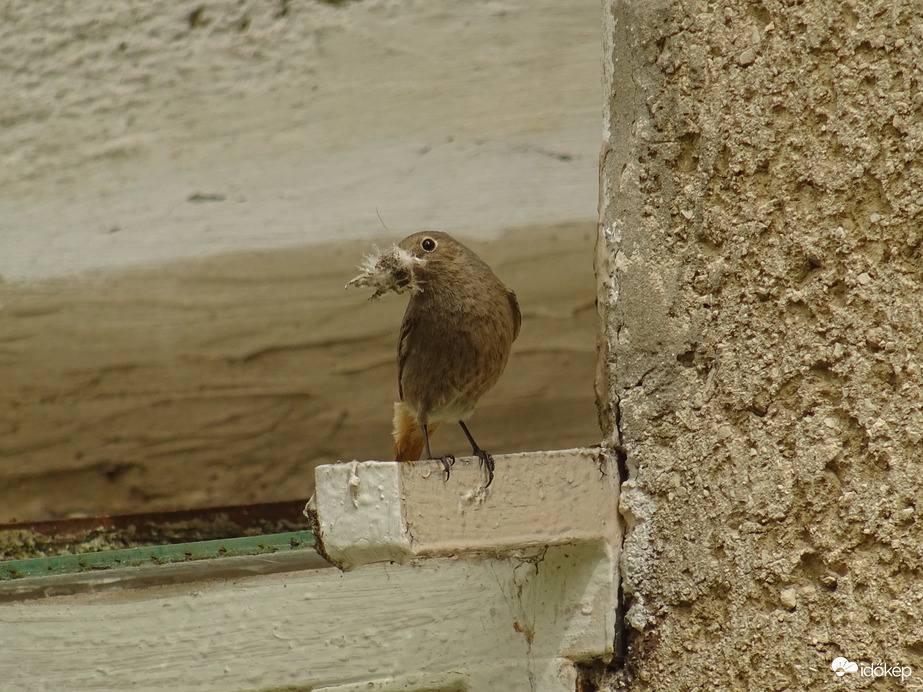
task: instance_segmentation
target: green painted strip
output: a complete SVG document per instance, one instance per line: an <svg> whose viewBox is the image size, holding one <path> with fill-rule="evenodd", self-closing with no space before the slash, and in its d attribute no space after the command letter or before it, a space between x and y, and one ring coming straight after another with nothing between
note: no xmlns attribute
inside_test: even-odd
<svg viewBox="0 0 923 692"><path fill-rule="evenodd" d="M89 553L5 561L0 562L0 580L39 576L173 563L235 556L263 554L314 547L314 536L309 530L259 536L234 538Z"/></svg>

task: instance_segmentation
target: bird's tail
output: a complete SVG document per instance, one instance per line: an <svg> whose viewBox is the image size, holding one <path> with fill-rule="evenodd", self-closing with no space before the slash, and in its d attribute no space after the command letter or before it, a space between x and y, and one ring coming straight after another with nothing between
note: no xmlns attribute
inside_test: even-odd
<svg viewBox="0 0 923 692"><path fill-rule="evenodd" d="M424 453L425 444L422 429L415 416L402 400L401 402L394 402L393 435L395 441L393 456L395 461L413 461L421 459ZM427 426L427 435L431 437L439 423L432 423Z"/></svg>

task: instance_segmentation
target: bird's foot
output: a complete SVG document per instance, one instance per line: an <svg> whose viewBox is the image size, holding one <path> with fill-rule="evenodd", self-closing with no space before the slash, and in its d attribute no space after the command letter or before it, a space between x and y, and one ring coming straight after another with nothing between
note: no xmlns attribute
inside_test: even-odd
<svg viewBox="0 0 923 692"><path fill-rule="evenodd" d="M492 455L484 450L479 449L474 452L477 457L478 457L480 466L486 468L488 476L488 480L485 486L485 490L493 481L495 464Z"/></svg>
<svg viewBox="0 0 923 692"><path fill-rule="evenodd" d="M445 473L445 482L449 481L451 467L455 464L455 455L447 454L437 458L442 463Z"/></svg>

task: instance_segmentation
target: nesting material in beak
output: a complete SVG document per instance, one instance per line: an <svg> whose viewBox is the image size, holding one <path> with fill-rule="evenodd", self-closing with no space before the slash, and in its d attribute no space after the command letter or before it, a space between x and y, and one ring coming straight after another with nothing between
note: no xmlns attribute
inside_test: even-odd
<svg viewBox="0 0 923 692"><path fill-rule="evenodd" d="M362 272L346 284L346 287L372 287L376 289L370 299L376 299L388 291L393 291L399 294L409 291L418 292L422 291L421 281L416 277L415 271L425 264L425 260L416 257L406 250L395 245L382 253L376 246L376 254L366 255L359 267Z"/></svg>

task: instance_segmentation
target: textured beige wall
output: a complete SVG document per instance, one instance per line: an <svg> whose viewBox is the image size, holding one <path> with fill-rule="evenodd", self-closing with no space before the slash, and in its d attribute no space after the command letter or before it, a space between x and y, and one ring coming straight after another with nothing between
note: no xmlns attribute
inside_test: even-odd
<svg viewBox="0 0 923 692"><path fill-rule="evenodd" d="M923 332L923 2L680 0L669 2L606 0L607 143L601 161L601 227L597 256L601 313L600 412L608 444L625 446L629 476L621 504L630 527L623 562L632 635L626 677L632 690L745 689L840 689L829 663L835 658L913 667L915 684L923 680L923 399L920 349ZM891 678L878 689L897 689L901 681ZM873 683L855 672L853 684Z"/></svg>

